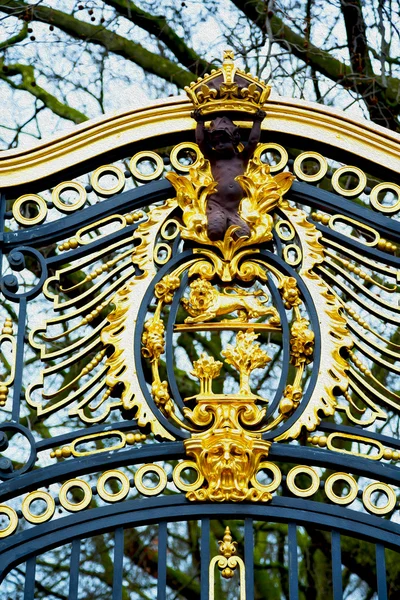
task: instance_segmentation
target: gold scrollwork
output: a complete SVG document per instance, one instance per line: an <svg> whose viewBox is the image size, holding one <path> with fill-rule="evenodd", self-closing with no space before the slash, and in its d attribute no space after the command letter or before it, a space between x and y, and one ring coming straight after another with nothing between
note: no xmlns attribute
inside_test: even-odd
<svg viewBox="0 0 400 600"><path fill-rule="evenodd" d="M294 172L298 178L303 181L310 182L317 182L323 179L327 173L328 167L327 159L317 152L310 151L308 152L304 152L297 156L294 162L293 167ZM303 171L302 167L302 163L306 160L310 160L310 159L314 160L319 164L319 168L317 172L313 174L308 174Z"/></svg>
<svg viewBox="0 0 400 600"><path fill-rule="evenodd" d="M17 528L18 524L18 517L16 511L12 508L8 506L4 505L0 505L0 517L4 515L10 519L8 523L4 528L0 529L0 538L7 537L13 533L14 533Z"/></svg>
<svg viewBox="0 0 400 600"><path fill-rule="evenodd" d="M42 223L46 219L48 211L46 201L41 196L34 194L26 194L19 197L14 203L12 207L13 218L20 224L24 226L33 226ZM38 213L32 217L25 217L22 212L24 204L34 203L37 207Z"/></svg>
<svg viewBox="0 0 400 600"><path fill-rule="evenodd" d="M145 182L154 180L158 178L162 175L164 169L164 165L163 160L161 156L155 152L151 151L140 151L133 156L130 160L129 165L130 170L134 178L140 181ZM137 167L138 162L142 161L146 160L155 163L155 168L153 172L149 174L145 174L141 173Z"/></svg>
<svg viewBox="0 0 400 600"><path fill-rule="evenodd" d="M371 483L364 489L363 494L363 503L366 509L371 513L379 515L384 515L390 513L396 506L397 499L393 488L386 484L382 483ZM387 503L384 505L379 507L371 501L371 497L374 492L383 493L387 496Z"/></svg>
<svg viewBox="0 0 400 600"><path fill-rule="evenodd" d="M265 461L260 463L257 472L250 480L250 481L254 488L255 488L262 492L268 492L270 493L276 490L280 486L282 479L282 474L280 468L276 464L269 462ZM272 472L273 478L271 482L267 484L262 484L258 481L257 476L258 472L265 470Z"/></svg>
<svg viewBox="0 0 400 600"><path fill-rule="evenodd" d="M334 190L338 193L343 196L349 197L353 197L357 196L363 192L367 184L367 179L365 174L362 170L357 167L351 166L343 166L335 171L332 177L332 186ZM356 187L351 189L347 189L342 186L339 181L341 176L346 174L351 175L357 177L359 181Z"/></svg>
<svg viewBox="0 0 400 600"><path fill-rule="evenodd" d="M202 158L202 154L197 144L189 142L182 142L182 143L175 145L170 154L170 160L173 167L177 170L183 172L188 172L192 169L196 169L200 164ZM195 162L189 165L185 165L179 162L178 157L179 153L186 150L194 152L196 156Z"/></svg>
<svg viewBox="0 0 400 600"><path fill-rule="evenodd" d="M121 170L117 167L113 165L105 165L96 169L92 174L90 182L94 190L98 195L107 197L118 193L124 189L125 183L125 177ZM103 187L100 183L100 178L105 174L110 174L114 175L117 179L117 181L112 187L108 188Z"/></svg>
<svg viewBox="0 0 400 600"><path fill-rule="evenodd" d="M167 475L164 469L158 465L154 464L146 464L148 465L143 465L136 471L134 479L135 485L137 489L142 495L147 496L152 496L160 494L165 488L167 484ZM143 477L148 473L154 473L158 476L159 480L158 484L152 487L146 486L143 482Z"/></svg>
<svg viewBox="0 0 400 600"><path fill-rule="evenodd" d="M59 184L53 189L52 194L52 201L55 207L62 212L66 212L66 213L75 211L82 207L86 201L87 195L86 191L82 184L72 181L67 181ZM73 190L78 192L78 198L74 202L69 204L63 201L60 196L65 190Z"/></svg>
<svg viewBox="0 0 400 600"><path fill-rule="evenodd" d="M279 171L283 169L286 165L288 161L288 154L285 148L279 144L273 143L265 143L258 145L253 155L255 159L260 161L261 163L266 164L261 160L261 156L265 153L271 150L274 150L278 152L280 156L279 162L275 165L268 165L271 173Z"/></svg>
<svg viewBox="0 0 400 600"><path fill-rule="evenodd" d="M287 475L286 484L289 490L295 495L301 497L307 497L311 496L317 492L319 488L320 479L316 471L312 468L308 466L296 466L291 469ZM311 483L309 487L304 489L299 487L298 486L295 481L296 477L300 475L308 475L311 479Z"/></svg>
<svg viewBox="0 0 400 600"><path fill-rule="evenodd" d="M78 479L71 479L63 484L59 492L59 498L61 506L70 512L77 512L82 510L86 508L90 503L92 499L92 490L90 486L86 481ZM83 493L83 496L81 500L77 502L72 502L68 499L67 494L74 488L80 489Z"/></svg>
<svg viewBox="0 0 400 600"><path fill-rule="evenodd" d="M130 486L129 479L126 474L120 471L116 470L110 470L103 473L99 478L97 484L97 490L100 497L104 500L108 502L117 502L123 500L129 494ZM121 484L121 489L116 492L108 492L106 488L106 483L110 480L118 480Z"/></svg>
<svg viewBox="0 0 400 600"><path fill-rule="evenodd" d="M176 465L173 471L173 480L175 485L179 490L188 492L197 490L204 482L204 478L195 462L187 460L184 460ZM196 472L197 476L196 480L192 483L187 483L182 480L181 475L182 471L186 470L187 468Z"/></svg>
<svg viewBox="0 0 400 600"><path fill-rule="evenodd" d="M373 207L378 211L387 214L393 214L400 211L400 186L396 184L392 183L385 182L377 185L372 188L370 195L370 202ZM390 205L386 205L382 204L379 200L379 193L387 191L393 192L397 196L397 200L394 204Z"/></svg>
<svg viewBox="0 0 400 600"><path fill-rule="evenodd" d="M326 479L325 486L325 492L329 500L330 500L336 504L347 505L353 502L357 498L358 490L358 486L356 480L350 474L340 472L332 474ZM337 481L344 482L348 486L349 490L346 495L342 496L337 495L333 490L333 486Z"/></svg>
<svg viewBox="0 0 400 600"><path fill-rule="evenodd" d="M25 519L31 523L36 524L43 523L49 520L53 515L55 511L55 502L53 498L49 493L40 491L33 491L27 495L24 499L22 503L22 512ZM37 500L41 500L45 502L46 506L45 510L41 513L37 515L32 513L30 508L32 503Z"/></svg>

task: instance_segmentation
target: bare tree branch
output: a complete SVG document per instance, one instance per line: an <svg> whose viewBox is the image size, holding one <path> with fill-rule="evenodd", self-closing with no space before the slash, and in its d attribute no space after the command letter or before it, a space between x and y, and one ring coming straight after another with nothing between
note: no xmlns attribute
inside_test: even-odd
<svg viewBox="0 0 400 600"><path fill-rule="evenodd" d="M149 73L156 75L167 81L176 85L181 88L190 84L194 77L194 73L186 70L166 58L162 57L147 50L143 46L107 29L104 25L97 25L85 22L61 11L42 5L30 5L20 0L0 0L0 11L12 16L28 13L30 20L42 21L59 28L66 33L77 39L86 40L94 44L101 45L109 51L132 61Z"/></svg>

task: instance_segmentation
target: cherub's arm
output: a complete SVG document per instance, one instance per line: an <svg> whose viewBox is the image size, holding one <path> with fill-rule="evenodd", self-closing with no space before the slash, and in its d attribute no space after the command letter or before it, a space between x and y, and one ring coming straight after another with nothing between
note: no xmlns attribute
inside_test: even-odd
<svg viewBox="0 0 400 600"><path fill-rule="evenodd" d="M208 156L206 155L209 154L210 148L208 144L206 139L204 123L203 118L199 110L200 109L196 109L191 113L191 117L196 120L197 123L195 135L196 137L196 142L204 156Z"/></svg>
<svg viewBox="0 0 400 600"><path fill-rule="evenodd" d="M247 157L251 157L254 152L260 139L261 129L261 123L266 115L265 111L259 109L255 114L254 118L254 122L248 139L248 142L243 152L245 153Z"/></svg>

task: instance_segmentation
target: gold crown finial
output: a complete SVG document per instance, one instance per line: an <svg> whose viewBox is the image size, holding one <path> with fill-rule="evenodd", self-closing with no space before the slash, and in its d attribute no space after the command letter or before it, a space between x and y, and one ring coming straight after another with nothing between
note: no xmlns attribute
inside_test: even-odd
<svg viewBox="0 0 400 600"><path fill-rule="evenodd" d="M234 54L233 50L228 49L224 51L222 67L217 70L213 70L210 75L206 74L203 78L199 78L189 86L184 88L196 109L203 115L224 111L232 111L253 114L262 108L270 93L270 87L256 77L239 69L234 62Z"/></svg>
<svg viewBox="0 0 400 600"><path fill-rule="evenodd" d="M225 49L227 50L224 50L223 61L234 61L234 51L229 49Z"/></svg>

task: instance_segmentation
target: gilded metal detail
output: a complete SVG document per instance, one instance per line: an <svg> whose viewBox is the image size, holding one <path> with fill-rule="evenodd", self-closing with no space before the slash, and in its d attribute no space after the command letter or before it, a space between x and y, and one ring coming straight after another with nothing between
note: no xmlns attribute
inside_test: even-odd
<svg viewBox="0 0 400 600"><path fill-rule="evenodd" d="M217 566L221 573L221 576L227 579L231 579L234 576L236 568L239 567L240 579L240 600L246 600L245 577L245 566L243 561L240 557L236 556L237 543L233 541L230 529L227 525L224 535L223 540L218 542L219 546L220 554L216 556L210 561L209 572L209 594L210 600L214 600L215 566Z"/></svg>
<svg viewBox="0 0 400 600"><path fill-rule="evenodd" d="M152 496L160 494L165 488L167 484L167 475L164 469L158 465L154 464L146 464L148 465L143 465L136 471L134 479L135 486L140 493L145 496ZM154 473L159 479L158 483L154 486L148 486L143 483L143 477L149 473Z"/></svg>
<svg viewBox="0 0 400 600"><path fill-rule="evenodd" d="M346 473L335 473L330 475L327 479L325 483L324 490L329 500L330 500L336 504L343 505L347 505L353 502L357 498L358 490L358 485L355 479L350 475ZM344 496L340 496L334 492L333 485L338 482L343 482L348 488L348 492Z"/></svg>
<svg viewBox="0 0 400 600"><path fill-rule="evenodd" d="M199 323L212 320L219 316L225 316L237 311L238 317L219 321L223 323L229 322L248 323L250 319L256 319L263 316L272 315L267 324L278 328L280 324L280 319L276 308L264 305L270 299L264 290L257 290L253 292L246 292L245 290L235 287L224 288L222 292L217 291L208 280L199 278L193 281L190 285L190 294L188 299L183 298L182 301L183 308L191 315L185 319L185 323Z"/></svg>
<svg viewBox="0 0 400 600"><path fill-rule="evenodd" d="M58 448L50 453L50 458L69 458L70 456L77 457L89 456L103 452L108 452L121 449L128 445L132 445L136 443L144 442L146 439L146 435L139 433L127 433L117 430L111 430L103 433L91 434L76 438L70 445ZM93 450L83 451L77 450L78 445L94 441L99 447ZM119 438L118 442L112 445L101 446L103 441L114 437Z"/></svg>
<svg viewBox="0 0 400 600"><path fill-rule="evenodd" d="M18 223L24 226L33 226L42 223L46 218L48 210L46 202L42 197L35 194L26 194L19 197L14 203L12 208L13 216ZM26 217L23 213L30 204L34 204L37 210L37 214L31 217Z"/></svg>
<svg viewBox="0 0 400 600"><path fill-rule="evenodd" d="M0 334L0 351L2 345L7 343L11 345L11 355L9 365L9 374L1 381L0 379L0 407L6 405L9 389L12 385L14 381L15 375L16 353L16 341L13 330L13 323L10 318L6 318ZM3 358L4 356L4 350L3 352Z"/></svg>
<svg viewBox="0 0 400 600"><path fill-rule="evenodd" d="M55 207L62 212L68 213L77 210L82 207L85 203L87 198L87 194L85 189L83 185L77 182L71 181L67 181L59 184L53 189L52 194L52 201ZM78 193L78 197L73 203L67 203L61 199L61 194L68 190L73 190Z"/></svg>
<svg viewBox="0 0 400 600"><path fill-rule="evenodd" d="M116 470L110 470L103 473L99 478L97 484L97 491L100 497L104 500L108 502L116 502L121 501L126 498L130 490L130 484L128 476L124 473L120 471ZM106 488L106 483L110 480L115 480L119 481L121 485L121 489L116 492L109 492Z"/></svg>
<svg viewBox="0 0 400 600"><path fill-rule="evenodd" d="M22 503L22 512L25 519L31 523L36 524L43 523L51 519L55 511L55 503L53 497L49 493L41 491L33 491L27 495L24 499ZM46 506L44 510L39 514L35 514L31 511L30 507L32 503L37 500L41 500L44 501Z"/></svg>
<svg viewBox="0 0 400 600"><path fill-rule="evenodd" d="M189 86L184 88L196 108L207 114L223 110L234 110L249 113L254 112L267 101L271 88L262 81L240 70L235 66L233 52L225 50L223 63L221 69L215 70L194 82ZM223 82L219 83L222 77Z"/></svg>
<svg viewBox="0 0 400 600"><path fill-rule="evenodd" d="M258 398L251 391L249 384L249 377L252 370L266 364L270 359L255 341L257 335L251 330L238 332L235 346L228 345L223 354L228 363L234 365L240 372L240 391L237 395L212 394L212 381L219 373L222 363L204 354L195 364L194 374L201 382L200 392L196 398L196 405L193 410L185 409L185 416L196 425L207 429L201 433L193 433L190 439L184 441L187 454L193 457L200 472L206 481L206 486L188 492L187 496L189 500L236 501L269 501L272 497L270 493L255 486L250 487L250 481L255 474L262 458L267 457L271 443L262 440L260 434L249 431L250 427L257 426L261 421L265 413L265 408L260 409L254 401Z"/></svg>
<svg viewBox="0 0 400 600"><path fill-rule="evenodd" d="M308 497L313 495L319 490L320 479L316 471L312 468L308 466L295 466L288 472L286 480L286 484L289 490L295 495L299 497ZM300 488L296 483L296 477L300 475L306 475L310 477L311 481L310 485L306 488Z"/></svg>
<svg viewBox="0 0 400 600"><path fill-rule="evenodd" d="M107 197L115 194L123 190L125 183L125 178L123 172L117 167L113 165L105 165L98 168L92 173L91 180L91 185L98 195ZM113 186L109 187L105 187L100 183L100 179L103 175L107 175L111 174L115 176L117 180Z"/></svg>
<svg viewBox="0 0 400 600"><path fill-rule="evenodd" d="M79 479L71 479L63 484L59 492L59 499L61 506L70 512L78 512L88 507L92 499L92 490L90 485L86 481ZM83 497L77 502L71 502L68 498L68 493L75 488L80 489L83 493Z"/></svg>
<svg viewBox="0 0 400 600"><path fill-rule="evenodd" d="M304 152L297 156L294 162L293 168L294 172L298 178L303 181L315 183L323 179L328 171L328 164L326 158L319 153L310 151L311 152ZM303 162L310 159L318 163L319 166L317 172L311 174L304 172L303 167L302 169Z"/></svg>
<svg viewBox="0 0 400 600"><path fill-rule="evenodd" d="M367 179L365 174L362 170L357 167L351 166L343 166L336 170L333 175L332 180L332 186L335 191L340 194L347 197L356 197L360 195L364 190L367 184ZM344 187L340 184L340 177L344 175L352 176L358 179L357 185L353 188L348 189Z"/></svg>
<svg viewBox="0 0 400 600"><path fill-rule="evenodd" d="M160 155L155 152L151 151L142 151L137 153L130 159L129 166L131 172L134 178L140 181L146 182L157 179L162 175L164 168L164 164L162 159ZM141 161L145 160L154 163L155 167L153 172L149 174L144 174L138 169L137 164Z"/></svg>
<svg viewBox="0 0 400 600"><path fill-rule="evenodd" d="M254 254L255 250L247 247L270 241L272 237L273 219L269 213L281 202L284 194L288 191L294 178L292 174L286 172L271 176L269 167L254 157L249 163L245 174L237 177L246 195L240 204L239 216L248 227L250 232L248 237L237 237L233 234L240 226L232 224L226 232L223 240L211 241L207 233L207 197L216 190L216 183L213 179L209 162L203 158L198 168L190 170L190 179L173 173L168 173L166 177L174 186L177 192L177 201L182 211L182 218L184 225L181 230L182 238L218 249L222 257L214 252L206 249L199 250L206 258L192 267L190 275L198 274L203 278L211 279L217 275L225 282L229 282L236 278L243 281L252 281L257 276L265 280L265 275L254 260L242 260L249 254Z"/></svg>
<svg viewBox="0 0 400 600"><path fill-rule="evenodd" d="M362 499L363 497L363 503L365 507L370 513L378 515L384 515L392 512L395 508L397 503L397 499L396 494L392 487L387 484L383 483L371 483L364 489ZM382 506L378 506L372 502L371 497L374 492L382 492L386 495L387 499L386 504Z"/></svg>
<svg viewBox="0 0 400 600"><path fill-rule="evenodd" d="M8 524L0 530L0 538L7 537L15 532L18 526L18 517L16 511L12 508L6 505L0 505L0 516L6 516L9 520Z"/></svg>

